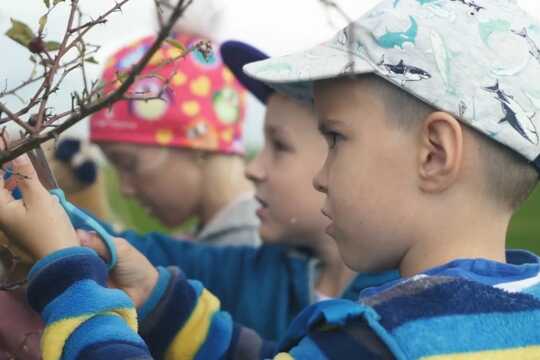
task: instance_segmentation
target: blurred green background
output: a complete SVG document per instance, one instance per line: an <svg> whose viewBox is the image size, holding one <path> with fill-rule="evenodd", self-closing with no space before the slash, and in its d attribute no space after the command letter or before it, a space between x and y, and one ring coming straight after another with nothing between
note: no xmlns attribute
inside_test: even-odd
<svg viewBox="0 0 540 360"><path fill-rule="evenodd" d="M516 214L513 219L510 227L508 236L509 240L509 247L516 248L526 248L540 255L540 186L538 186L536 190L524 205Z"/></svg>
<svg viewBox="0 0 540 360"><path fill-rule="evenodd" d="M171 234L188 233L196 226L196 221L192 220L184 226L177 229L167 229L156 220L150 217L137 205L135 201L124 198L118 190L118 181L115 172L109 167L105 167L106 180L108 185L108 198L110 199L111 207L118 218L127 228L137 230L141 232L158 231ZM508 236L509 240L509 247L528 249L540 255L540 187L538 187L531 197L516 214L513 219L510 227Z"/></svg>

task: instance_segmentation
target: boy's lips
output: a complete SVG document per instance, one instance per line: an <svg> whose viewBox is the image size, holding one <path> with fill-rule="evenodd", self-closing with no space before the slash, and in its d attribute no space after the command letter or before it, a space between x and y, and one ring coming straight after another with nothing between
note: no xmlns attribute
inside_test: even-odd
<svg viewBox="0 0 540 360"><path fill-rule="evenodd" d="M322 214L330 220L330 224L327 226L325 230L326 234L333 238L336 238L334 237L335 233L335 228L332 217L330 216L329 212L326 208L322 208L321 210Z"/></svg>
<svg viewBox="0 0 540 360"><path fill-rule="evenodd" d="M267 208L268 206L268 204L260 197L256 195L255 198L257 202L261 205L261 208Z"/></svg>
<svg viewBox="0 0 540 360"><path fill-rule="evenodd" d="M322 209L321 210L322 214L330 220L333 221L332 217L330 216L329 211L324 208Z"/></svg>
<svg viewBox="0 0 540 360"><path fill-rule="evenodd" d="M258 218L262 221L263 221L267 218L268 214L268 204L258 196L255 196L255 198L260 205L260 207L256 210L256 214Z"/></svg>
<svg viewBox="0 0 540 360"><path fill-rule="evenodd" d="M327 226L325 230L326 234L335 239L335 228L333 223L329 223L331 224Z"/></svg>

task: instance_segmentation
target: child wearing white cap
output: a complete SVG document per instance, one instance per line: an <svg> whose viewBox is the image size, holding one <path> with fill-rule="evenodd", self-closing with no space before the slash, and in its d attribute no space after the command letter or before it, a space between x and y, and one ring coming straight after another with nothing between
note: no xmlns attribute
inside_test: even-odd
<svg viewBox="0 0 540 360"><path fill-rule="evenodd" d="M532 359L540 357L540 335L536 329L540 318L540 259L530 252L505 250L505 235L511 215L537 184L540 161L538 103L540 24L511 1L385 0L327 43L301 53L248 65L245 71L279 91L306 100L313 100L320 119L320 128L329 143L326 163L314 180L315 187L327 196L323 212L333 221L326 231L335 239L345 262L355 271L370 272L398 268L402 278L363 291L358 301L333 300L310 306L296 320L277 347L270 347L248 330L235 325L225 312L214 312L219 303L199 284L181 281L176 284L177 308L168 303L168 316L162 315L162 326L176 327L177 335L170 344L168 357L178 359L254 359L258 358L301 359ZM7 213L11 201L1 198L0 222L7 232L41 256L77 242L67 228L38 237ZM141 341L126 348L127 340L94 350L92 359L107 353L116 358L126 358L129 351L143 358L150 356ZM21 180L29 201L38 196L40 187ZM39 284L55 270L50 266L47 273L37 266L35 284ZM133 321L126 315L127 322L118 321L115 329L126 331ZM63 258L65 268L82 269L72 258ZM108 303L105 294L95 294L93 299L103 306ZM44 249L40 237L45 235L53 246ZM88 262L97 261L96 255L82 254ZM46 305L62 314L54 300Z"/></svg>

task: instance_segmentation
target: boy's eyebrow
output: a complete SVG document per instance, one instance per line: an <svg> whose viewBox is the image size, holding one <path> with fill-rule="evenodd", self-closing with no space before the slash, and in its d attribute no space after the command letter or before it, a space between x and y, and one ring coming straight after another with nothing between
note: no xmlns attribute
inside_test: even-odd
<svg viewBox="0 0 540 360"><path fill-rule="evenodd" d="M277 136L275 135L281 136L285 136L286 133L285 132L280 126L270 124L265 124L264 129L264 130L268 137L269 136Z"/></svg>
<svg viewBox="0 0 540 360"><path fill-rule="evenodd" d="M322 117L318 117L318 128L321 133L323 133L327 132L330 127L335 126L342 124L342 122L338 120Z"/></svg>
<svg viewBox="0 0 540 360"><path fill-rule="evenodd" d="M278 129L273 125L265 124L264 127L265 132L268 134L272 134L276 133Z"/></svg>

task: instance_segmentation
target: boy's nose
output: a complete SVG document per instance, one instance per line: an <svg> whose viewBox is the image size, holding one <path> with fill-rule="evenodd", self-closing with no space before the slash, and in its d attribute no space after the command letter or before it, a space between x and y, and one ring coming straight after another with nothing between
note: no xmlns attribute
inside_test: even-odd
<svg viewBox="0 0 540 360"><path fill-rule="evenodd" d="M324 166L316 175L313 180L313 187L318 191L326 194L327 192L326 172Z"/></svg>
<svg viewBox="0 0 540 360"><path fill-rule="evenodd" d="M246 178L256 184L261 182L264 181L265 177L266 177L265 173L264 168L262 165L261 158L261 154L258 154L246 167L244 174L245 174Z"/></svg>

